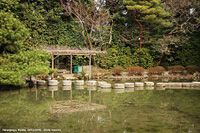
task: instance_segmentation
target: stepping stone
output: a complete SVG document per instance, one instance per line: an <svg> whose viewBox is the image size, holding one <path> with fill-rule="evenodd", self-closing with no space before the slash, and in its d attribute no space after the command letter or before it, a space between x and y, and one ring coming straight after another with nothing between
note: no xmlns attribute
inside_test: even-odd
<svg viewBox="0 0 200 133"><path fill-rule="evenodd" d="M144 83L142 82L135 82L135 87L143 87L144 85Z"/></svg>
<svg viewBox="0 0 200 133"><path fill-rule="evenodd" d="M59 82L57 81L59 80L48 80L48 85L51 86L57 86Z"/></svg>
<svg viewBox="0 0 200 133"><path fill-rule="evenodd" d="M119 89L124 89L125 88L125 84L119 83L115 83L114 86L114 88Z"/></svg>
<svg viewBox="0 0 200 133"><path fill-rule="evenodd" d="M144 82L145 86L154 86L154 82L145 82L145 84Z"/></svg>
<svg viewBox="0 0 200 133"><path fill-rule="evenodd" d="M45 86L47 82L44 80L37 80L37 85L40 86Z"/></svg>
<svg viewBox="0 0 200 133"><path fill-rule="evenodd" d="M100 88L102 84L106 84L108 82L104 81L98 81L98 85Z"/></svg>
<svg viewBox="0 0 200 133"><path fill-rule="evenodd" d="M133 88L134 87L134 83L125 83L125 88Z"/></svg>
<svg viewBox="0 0 200 133"><path fill-rule="evenodd" d="M87 86L96 86L97 85L97 81L93 80L89 80L88 82L87 80Z"/></svg>
<svg viewBox="0 0 200 133"><path fill-rule="evenodd" d="M72 85L72 81L70 80L62 80L62 85L65 86L71 86Z"/></svg>
<svg viewBox="0 0 200 133"><path fill-rule="evenodd" d="M84 84L84 80L76 80L76 85L79 86L83 86Z"/></svg>

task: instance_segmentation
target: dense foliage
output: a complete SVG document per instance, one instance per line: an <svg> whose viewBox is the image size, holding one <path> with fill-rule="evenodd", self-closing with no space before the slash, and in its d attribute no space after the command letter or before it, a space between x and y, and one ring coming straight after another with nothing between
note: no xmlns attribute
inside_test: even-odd
<svg viewBox="0 0 200 133"><path fill-rule="evenodd" d="M0 21L1 19L0 26L1 27L0 34L0 53L4 52L5 53L15 53L20 51L23 47L23 45L26 39L29 35L29 32L27 28L16 18L14 18L13 14L8 12L1 11L0 14Z"/></svg>
<svg viewBox="0 0 200 133"><path fill-rule="evenodd" d="M191 65L200 66L200 42L199 33L200 25L200 2L197 0L184 0L183 2L176 0L146 0L142 1L136 0L128 0L90 1L63 0L59 1L51 0L1 0L0 5L0 46L1 70L6 72L0 72L5 77L1 77L1 83L16 84L23 84L18 80L25 76L40 73L48 73L49 64L43 60L48 61L49 56L42 57L44 53L40 51L31 50L31 48L38 48L43 45L61 45L78 48L86 47L92 49L99 49L108 51L106 55L97 55L93 61L93 65L97 65L105 69L111 69L117 67L121 67L124 69L131 66L139 66L146 69L155 66L160 65L166 68L169 66L181 65L185 67ZM34 57L38 64L38 71L33 72L34 66L26 66L27 60L24 61L21 66L25 68L30 68L30 72L22 71L27 74L20 74L17 82L6 81L6 76L9 80L9 70L12 73L18 72L12 68L5 68L5 64L14 61L16 64L16 69L20 69L21 73L22 67L18 68L20 62L16 61L19 56L30 58L31 56L35 56L33 52L39 52L38 56ZM81 65L88 65L88 56L78 56L73 58L74 63ZM68 57L61 56L56 59L58 69L62 65L69 66ZM74 10L70 10L66 4L72 4ZM44 70L42 65L45 65Z"/></svg>
<svg viewBox="0 0 200 133"><path fill-rule="evenodd" d="M0 76L0 80L1 84L16 85L21 85L25 84L25 81L26 77L33 75L40 74L47 74L53 72L53 70L51 70L49 66L50 62L48 60L51 56L47 53L41 52L43 51L34 50L30 50L28 51L24 51L17 54L4 54L0 59L0 72L1 70Z"/></svg>

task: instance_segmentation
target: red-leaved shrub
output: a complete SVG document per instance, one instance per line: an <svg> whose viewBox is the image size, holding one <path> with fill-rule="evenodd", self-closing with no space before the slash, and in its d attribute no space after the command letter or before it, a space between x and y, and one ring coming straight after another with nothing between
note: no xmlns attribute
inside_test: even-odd
<svg viewBox="0 0 200 133"><path fill-rule="evenodd" d="M118 67L111 69L111 71L114 76L118 76L121 75L121 74L123 70L122 68Z"/></svg>
<svg viewBox="0 0 200 133"><path fill-rule="evenodd" d="M158 75L162 75L162 74L165 70L165 68L161 66L155 66L157 67L152 67L148 69L149 76L150 75L157 74Z"/></svg>
<svg viewBox="0 0 200 133"><path fill-rule="evenodd" d="M194 74L195 72L199 72L200 70L200 68L198 66L192 65L190 65L186 67L188 75L189 74Z"/></svg>
<svg viewBox="0 0 200 133"><path fill-rule="evenodd" d="M174 74L183 74L185 69L184 67L180 65L175 65L177 66L170 66L169 65L168 70Z"/></svg>
<svg viewBox="0 0 200 133"><path fill-rule="evenodd" d="M145 69L141 67L137 66L130 66L132 67L128 67L126 70L129 74L130 76L135 75L142 75Z"/></svg>

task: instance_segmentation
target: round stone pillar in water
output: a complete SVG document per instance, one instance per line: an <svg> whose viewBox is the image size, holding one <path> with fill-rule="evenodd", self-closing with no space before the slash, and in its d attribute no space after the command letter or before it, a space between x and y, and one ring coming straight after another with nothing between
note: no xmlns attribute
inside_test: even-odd
<svg viewBox="0 0 200 133"><path fill-rule="evenodd" d="M93 80L89 80L88 82L87 80L87 86L96 86L97 85L97 81Z"/></svg>
<svg viewBox="0 0 200 133"><path fill-rule="evenodd" d="M125 83L125 88L133 88L134 87L134 83Z"/></svg>
<svg viewBox="0 0 200 133"><path fill-rule="evenodd" d="M84 84L84 80L76 80L76 85L79 86L83 86Z"/></svg>
<svg viewBox="0 0 200 133"><path fill-rule="evenodd" d="M46 85L46 81L44 80L37 80L37 85L40 86L45 86Z"/></svg>
<svg viewBox="0 0 200 133"><path fill-rule="evenodd" d="M65 86L71 86L72 85L72 81L70 80L62 80L62 85Z"/></svg>
<svg viewBox="0 0 200 133"><path fill-rule="evenodd" d="M48 85L51 86L57 86L58 85L58 81L56 80L48 80Z"/></svg>
<svg viewBox="0 0 200 133"><path fill-rule="evenodd" d="M115 83L114 86L114 88L119 89L124 89L125 88L125 84L119 83Z"/></svg>
<svg viewBox="0 0 200 133"><path fill-rule="evenodd" d="M144 82L145 86L154 86L154 82L145 82L145 84Z"/></svg>
<svg viewBox="0 0 200 133"><path fill-rule="evenodd" d="M142 82L135 82L135 87L143 87L144 85L144 83Z"/></svg>

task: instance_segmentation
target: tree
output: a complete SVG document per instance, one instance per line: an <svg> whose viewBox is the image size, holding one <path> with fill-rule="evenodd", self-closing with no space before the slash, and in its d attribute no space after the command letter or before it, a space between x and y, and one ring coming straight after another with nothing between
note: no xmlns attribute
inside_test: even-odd
<svg viewBox="0 0 200 133"><path fill-rule="evenodd" d="M195 65L200 66L200 61L199 63L200 56L200 52L199 54L200 48L200 43L199 45L200 37L199 39L200 33L195 33L195 31L192 35L191 33L189 40L188 40L184 43L185 44L179 47L172 53L171 53L170 57L174 60L171 63L171 65L184 65L182 66Z"/></svg>
<svg viewBox="0 0 200 133"><path fill-rule="evenodd" d="M173 26L173 28L169 34L173 35L176 34L181 34L186 35L190 34L199 30L200 22L200 16L199 18L200 12L199 13L200 7L200 1L198 0L164 0L164 6L167 11L170 12L170 16L172 20Z"/></svg>
<svg viewBox="0 0 200 133"><path fill-rule="evenodd" d="M27 51L22 51L16 54L3 54L2 58L1 56L0 59L0 84L5 85L16 85L14 86L22 85L26 83L25 77L38 74L48 74L54 72L54 70L50 69L49 64L50 66L50 62L48 61L51 57L52 56L48 53L43 52L38 50L31 50Z"/></svg>
<svg viewBox="0 0 200 133"><path fill-rule="evenodd" d="M60 0L62 5L66 12L75 22L79 23L82 29L82 33L83 39L84 44L92 50L93 48L93 46L99 47L103 46L107 47L111 44L112 36L112 28L113 24L111 20L112 20L108 10L105 7L104 9L105 3L104 1L97 1L99 2L91 1L71 0Z"/></svg>
<svg viewBox="0 0 200 133"><path fill-rule="evenodd" d="M170 26L170 24L168 20L164 18L168 17L169 14L163 9L161 4L161 0L142 0L144 1L138 0L124 0L123 3L124 4L125 4L127 9L133 11L133 17L136 23L139 25L140 29L140 44L139 49L143 48L142 47L143 33L143 28L144 28L142 23L145 22L149 24L154 24L157 26L155 27L161 26L166 27ZM138 17L139 15L141 20L138 20Z"/></svg>
<svg viewBox="0 0 200 133"><path fill-rule="evenodd" d="M0 54L5 53L16 53L20 51L23 47L24 43L29 35L29 31L18 19L14 17L12 13L8 12L1 11L0 14L0 33Z"/></svg>
<svg viewBox="0 0 200 133"><path fill-rule="evenodd" d="M163 34L163 38L157 40L156 45L155 43L152 47L154 48L154 50L159 52L160 54L161 52L161 56L159 60L158 65L161 65L161 63L165 54L169 54L168 55L171 53L175 52L175 49L170 49L170 46L172 46L176 48L183 45L180 41L181 39L181 37L180 36L164 35Z"/></svg>
<svg viewBox="0 0 200 133"><path fill-rule="evenodd" d="M29 30L21 23L19 19L15 18L11 12L0 11L0 20L1 18L0 27L0 42L1 40L0 47L1 48L0 55L0 84L3 85L21 85L25 84L25 77L32 75L39 74L47 74L55 71L50 69L50 62L48 61L51 57L50 54L37 50L33 50L31 47L27 48L25 41L26 41L30 34L29 35Z"/></svg>
<svg viewBox="0 0 200 133"><path fill-rule="evenodd" d="M71 45L70 47L82 45L81 41L82 41L81 33L80 32L80 27L78 30L78 26L71 21L69 17L64 16L63 18L64 14L62 14L63 9L60 5L60 1L50 0L37 0L39 1L32 0L28 0L24 1L20 0L4 0L0 2L0 9L7 12L12 12L13 16L19 19L23 25L27 27L29 29L30 35L27 39L26 43L28 47L37 47L41 45Z"/></svg>

